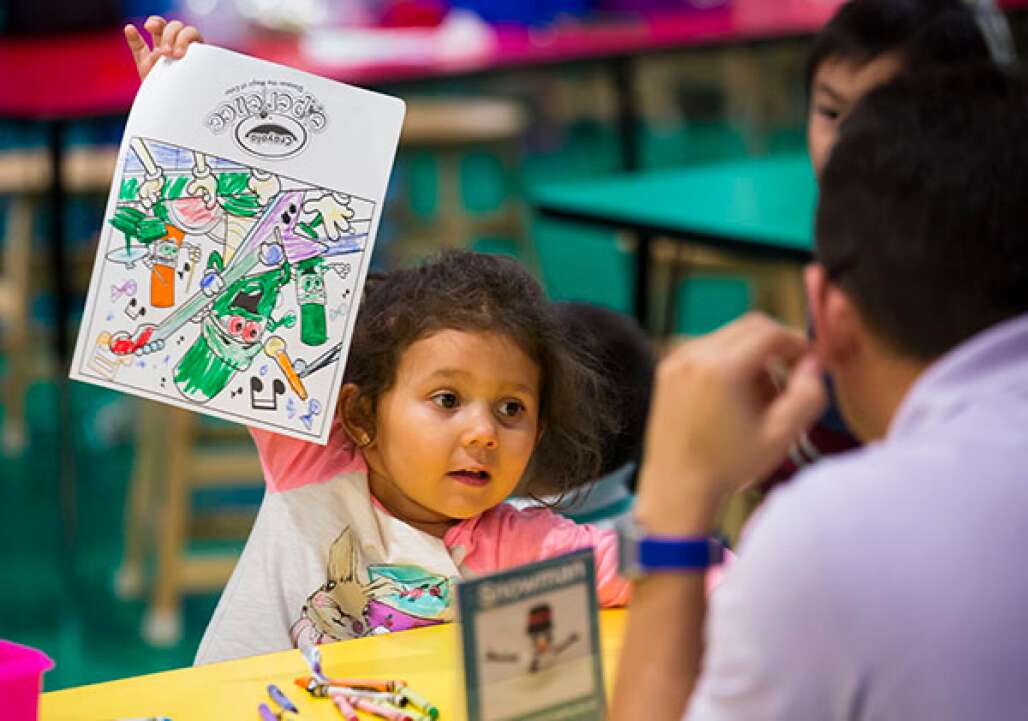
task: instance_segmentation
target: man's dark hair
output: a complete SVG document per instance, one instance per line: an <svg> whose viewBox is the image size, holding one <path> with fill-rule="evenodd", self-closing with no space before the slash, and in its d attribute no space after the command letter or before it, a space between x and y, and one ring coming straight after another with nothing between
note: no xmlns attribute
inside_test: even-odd
<svg viewBox="0 0 1028 721"><path fill-rule="evenodd" d="M843 124L838 142L821 177L821 197L816 220L817 253L828 275L849 294L872 330L895 349L914 358L931 361L992 324L1028 312L1028 96L1023 78L986 65L900 78L870 93Z"/></svg>
<svg viewBox="0 0 1028 721"><path fill-rule="evenodd" d="M903 69L915 71L940 64L987 62L990 58L990 50L972 9L963 0L851 0L842 7L816 36L807 65L806 85L809 92L818 68L827 60L842 60L861 67L888 53L898 53Z"/></svg>

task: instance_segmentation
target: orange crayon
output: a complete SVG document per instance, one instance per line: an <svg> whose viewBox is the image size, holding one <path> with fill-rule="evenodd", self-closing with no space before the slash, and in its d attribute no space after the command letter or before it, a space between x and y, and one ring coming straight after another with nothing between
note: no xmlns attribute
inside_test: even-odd
<svg viewBox="0 0 1028 721"><path fill-rule="evenodd" d="M399 680L387 680L352 678L329 678L321 680L308 676L294 678L294 683L298 686L312 692L320 686L328 688L335 687L349 688L394 693L407 685L405 681Z"/></svg>

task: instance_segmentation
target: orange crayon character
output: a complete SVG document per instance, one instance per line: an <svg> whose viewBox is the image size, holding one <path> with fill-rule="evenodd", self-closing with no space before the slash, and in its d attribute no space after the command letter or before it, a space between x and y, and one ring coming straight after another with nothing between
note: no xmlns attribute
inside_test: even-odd
<svg viewBox="0 0 1028 721"><path fill-rule="evenodd" d="M175 277L178 260L179 250L184 238L184 231L172 225L165 225L166 234L151 244L152 269L151 274L151 306L161 308L173 307L175 298Z"/></svg>

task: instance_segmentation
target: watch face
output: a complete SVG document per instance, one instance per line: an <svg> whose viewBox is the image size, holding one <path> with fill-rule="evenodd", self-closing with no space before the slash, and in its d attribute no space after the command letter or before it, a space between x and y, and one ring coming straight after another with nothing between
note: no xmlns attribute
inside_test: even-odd
<svg viewBox="0 0 1028 721"><path fill-rule="evenodd" d="M626 518L618 527L619 573L622 577L632 579L640 577L643 571L640 567L638 561L638 545L641 534L639 528L630 518Z"/></svg>
<svg viewBox="0 0 1028 721"><path fill-rule="evenodd" d="M681 538L651 537L629 518L626 523L619 527L619 572L624 578L634 579L655 572L702 572L711 566L719 564L722 560L723 546L713 539L704 537Z"/></svg>

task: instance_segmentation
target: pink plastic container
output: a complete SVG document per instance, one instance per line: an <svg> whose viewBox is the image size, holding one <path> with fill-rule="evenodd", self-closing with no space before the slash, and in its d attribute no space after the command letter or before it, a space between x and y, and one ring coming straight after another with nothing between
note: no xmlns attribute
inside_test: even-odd
<svg viewBox="0 0 1028 721"><path fill-rule="evenodd" d="M43 673L53 667L53 662L46 654L32 648L0 639L0 697L3 701L4 720L9 721L37 721L38 702L41 689L41 678Z"/></svg>

